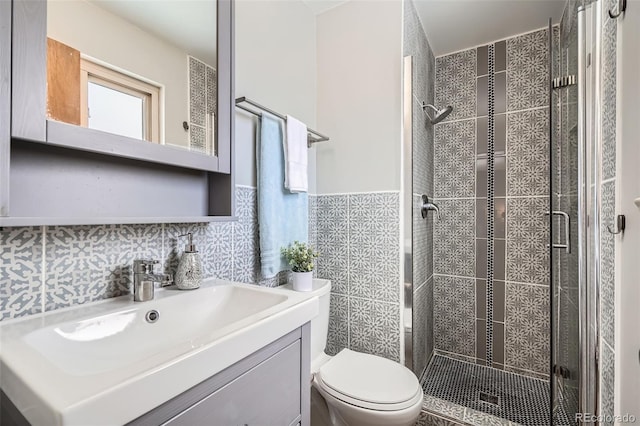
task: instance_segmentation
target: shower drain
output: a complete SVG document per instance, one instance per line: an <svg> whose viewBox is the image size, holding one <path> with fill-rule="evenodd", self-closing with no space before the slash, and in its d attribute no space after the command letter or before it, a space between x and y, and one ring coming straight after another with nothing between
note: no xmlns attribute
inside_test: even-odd
<svg viewBox="0 0 640 426"><path fill-rule="evenodd" d="M496 395L492 395L484 392L480 392L479 395L479 400L483 402L498 406L499 404L499 396Z"/></svg>

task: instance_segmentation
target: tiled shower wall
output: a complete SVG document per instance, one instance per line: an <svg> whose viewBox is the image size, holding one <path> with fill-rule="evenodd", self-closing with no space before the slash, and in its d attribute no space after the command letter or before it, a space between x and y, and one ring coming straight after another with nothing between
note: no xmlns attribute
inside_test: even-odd
<svg viewBox="0 0 640 426"><path fill-rule="evenodd" d="M406 1L404 13L404 56L413 56L412 93L413 112L412 123L412 198L413 202L412 217L412 256L413 308L413 371L419 375L424 370L430 359L434 349L433 334L433 229L434 213L430 213L426 220L421 217L422 193L433 198L434 188L434 129L422 108L422 103L434 104L435 59L412 1Z"/></svg>
<svg viewBox="0 0 640 426"><path fill-rule="evenodd" d="M615 373L615 265L616 236L608 232L606 227L615 225L616 209L616 103L617 20L608 18L608 11L617 7L617 0L600 1L600 13L603 17L601 36L602 56L600 88L602 92L601 124L602 128L602 148L600 194L601 222L600 249L601 280L600 297L600 334L601 384L600 389L601 413L610 417L614 415Z"/></svg>
<svg viewBox="0 0 640 426"><path fill-rule="evenodd" d="M382 356L396 361L400 361L400 300L399 193L394 192L318 195L316 201L317 230L310 232L317 235L317 248L320 253L318 261L317 276L332 280L330 321L326 352L332 355L345 348Z"/></svg>
<svg viewBox="0 0 640 426"><path fill-rule="evenodd" d="M548 64L547 31L541 30L484 46L436 58L436 106L453 105L454 111L446 120L435 126L435 197L441 208L442 219L434 224L434 321L436 350L446 355L530 375L548 377L549 341L549 295L547 242L548 234L545 212L548 205Z"/></svg>
<svg viewBox="0 0 640 426"><path fill-rule="evenodd" d="M158 269L172 274L177 266L179 252L183 249L185 241L176 241L177 235L193 231L195 242L202 256L204 276L274 286L287 279L284 273L269 280L259 281L258 232L255 188L237 186L236 197L238 221L188 224L65 226L4 228L0 233L0 319L8 319L131 293L131 267L134 259L145 258L161 260Z"/></svg>

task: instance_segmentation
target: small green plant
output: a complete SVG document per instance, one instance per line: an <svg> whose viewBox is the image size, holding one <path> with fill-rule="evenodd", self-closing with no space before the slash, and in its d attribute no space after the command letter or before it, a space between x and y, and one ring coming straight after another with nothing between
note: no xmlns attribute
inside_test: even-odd
<svg viewBox="0 0 640 426"><path fill-rule="evenodd" d="M281 250L282 255L285 257L293 272L312 272L315 266L314 261L319 255L310 245L298 241L294 241L289 247L283 247Z"/></svg>

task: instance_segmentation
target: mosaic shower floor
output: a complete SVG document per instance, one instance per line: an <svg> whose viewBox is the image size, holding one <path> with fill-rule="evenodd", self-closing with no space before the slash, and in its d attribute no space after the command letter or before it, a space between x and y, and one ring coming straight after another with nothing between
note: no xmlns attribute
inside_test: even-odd
<svg viewBox="0 0 640 426"><path fill-rule="evenodd" d="M449 402L498 417L505 420L502 424L514 423L527 426L540 426L549 425L549 382L461 361L438 355L434 355L423 376L422 385L425 394ZM556 413L554 424L570 424L564 422L561 413Z"/></svg>

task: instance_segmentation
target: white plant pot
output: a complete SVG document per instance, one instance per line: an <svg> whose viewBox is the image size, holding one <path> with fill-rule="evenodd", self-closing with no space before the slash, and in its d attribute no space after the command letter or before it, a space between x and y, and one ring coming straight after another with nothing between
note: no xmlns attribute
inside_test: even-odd
<svg viewBox="0 0 640 426"><path fill-rule="evenodd" d="M292 278L293 284L293 289L296 291L305 292L312 291L313 273L312 271L310 272L292 272L293 280Z"/></svg>

